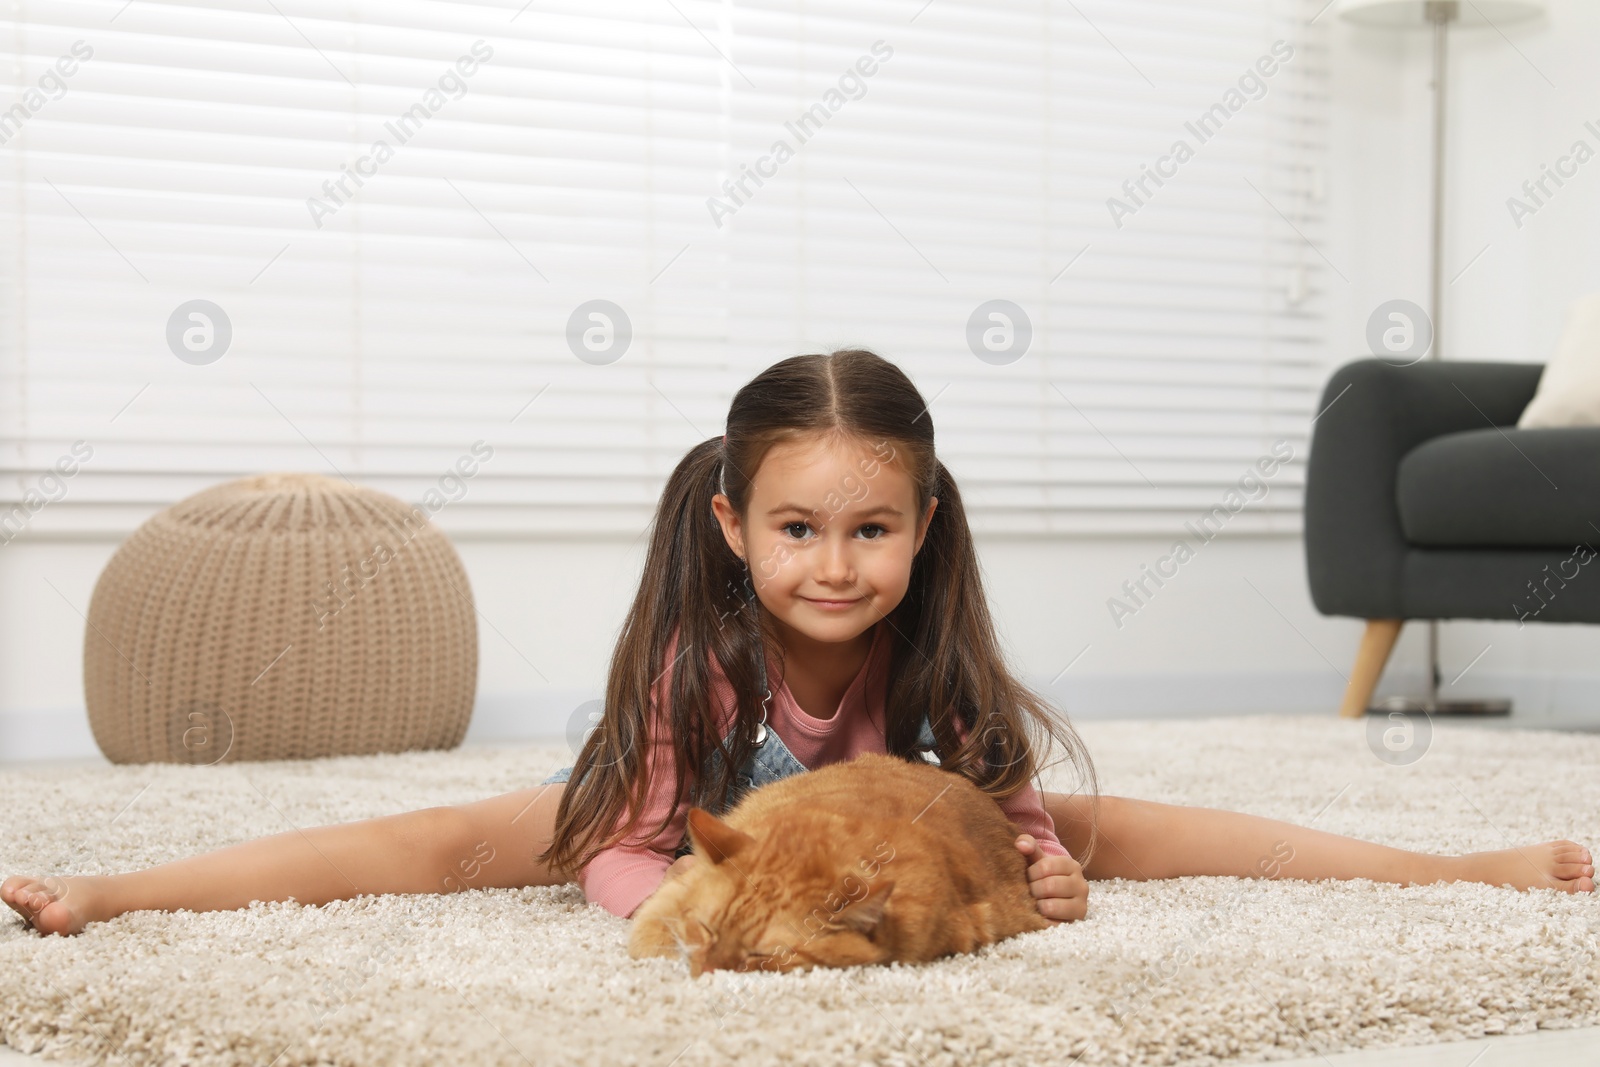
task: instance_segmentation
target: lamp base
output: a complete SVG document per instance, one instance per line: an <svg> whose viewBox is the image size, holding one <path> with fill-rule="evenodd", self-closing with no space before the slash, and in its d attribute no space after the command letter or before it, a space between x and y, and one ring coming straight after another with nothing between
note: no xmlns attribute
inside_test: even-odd
<svg viewBox="0 0 1600 1067"><path fill-rule="evenodd" d="M1472 717L1510 715L1512 702L1504 699L1431 701L1426 699L1390 696L1367 708L1367 714L1385 714L1393 712L1417 713L1424 712L1430 715L1456 715Z"/></svg>

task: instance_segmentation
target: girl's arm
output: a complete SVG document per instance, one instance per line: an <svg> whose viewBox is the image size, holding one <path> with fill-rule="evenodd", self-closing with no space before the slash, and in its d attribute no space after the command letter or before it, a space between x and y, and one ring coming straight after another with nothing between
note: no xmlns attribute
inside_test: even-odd
<svg viewBox="0 0 1600 1067"><path fill-rule="evenodd" d="M649 777L644 807L633 836L625 843L600 850L575 876L587 899L622 918L630 918L642 902L654 893L675 863L673 856L686 839L689 802L677 803L672 788L675 756L670 724L662 711L670 696L679 633L675 629L664 654L667 665L651 692L643 773ZM713 701L719 710L718 727L724 734L731 727L736 711L731 687L718 672L713 679ZM663 828L645 841L638 837L659 825Z"/></svg>

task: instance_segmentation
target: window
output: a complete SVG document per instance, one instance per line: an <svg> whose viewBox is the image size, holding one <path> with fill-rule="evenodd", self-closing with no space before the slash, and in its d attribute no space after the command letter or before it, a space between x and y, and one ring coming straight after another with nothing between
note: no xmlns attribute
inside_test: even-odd
<svg viewBox="0 0 1600 1067"><path fill-rule="evenodd" d="M54 501L29 519L34 531L126 533L155 510L216 482L268 469L335 472L414 502L449 484L437 521L450 533L639 532L673 463L694 443L717 432L736 387L784 355L859 344L898 362L931 400L941 454L963 486L979 533L1168 532L1214 504L1280 438L1302 454L1323 372L1319 180L1328 106L1321 20L1297 0L1028 4L674 3L394 3L164 4L62 1L16 8L0 32L15 77L0 117L0 441L7 511L31 493ZM1270 479L1274 492L1232 521L1235 528L1298 529L1299 470L1290 466ZM445 474L465 456L479 461L461 491ZM77 448L72 477L40 482Z"/></svg>

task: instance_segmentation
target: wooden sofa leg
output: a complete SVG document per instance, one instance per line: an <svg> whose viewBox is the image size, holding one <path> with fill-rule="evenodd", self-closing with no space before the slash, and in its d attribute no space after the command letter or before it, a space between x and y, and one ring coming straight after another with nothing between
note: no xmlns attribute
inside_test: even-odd
<svg viewBox="0 0 1600 1067"><path fill-rule="evenodd" d="M1340 717L1355 718L1364 717L1378 682L1398 637L1403 619L1369 619L1350 674L1340 710Z"/></svg>

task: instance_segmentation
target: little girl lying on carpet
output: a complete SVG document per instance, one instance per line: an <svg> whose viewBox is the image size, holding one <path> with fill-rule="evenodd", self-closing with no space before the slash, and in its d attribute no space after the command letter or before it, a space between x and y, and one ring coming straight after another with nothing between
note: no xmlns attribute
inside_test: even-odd
<svg viewBox="0 0 1600 1067"><path fill-rule="evenodd" d="M1243 813L1098 795L1092 764L1075 731L1007 670L988 612L973 541L956 483L936 456L929 405L901 369L869 351L848 350L783 359L738 390L726 419L727 435L694 446L672 472L656 511L642 582L609 665L602 720L569 767L536 786L469 803L282 833L134 872L107 876L13 876L0 883L0 896L40 932L70 934L134 909L213 911L290 898L309 905L360 895L579 882L588 899L623 917L697 857L687 852L685 820L692 804L720 812L751 787L868 752L936 760L995 798L1014 828L1036 908L1049 921L1078 920L1087 914L1087 879L1153 879L1189 875L1378 880L1406 885L1461 881L1591 893L1594 871L1588 849L1567 839L1458 857L1411 852ZM1031 784L1053 742L1060 742L1088 788L1084 793L1041 793Z"/></svg>

